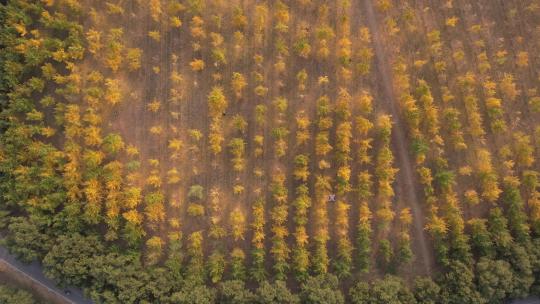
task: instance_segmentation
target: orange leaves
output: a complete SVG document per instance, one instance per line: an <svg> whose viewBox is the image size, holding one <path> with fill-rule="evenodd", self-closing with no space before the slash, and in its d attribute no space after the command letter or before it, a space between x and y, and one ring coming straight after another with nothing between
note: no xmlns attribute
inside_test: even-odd
<svg viewBox="0 0 540 304"><path fill-rule="evenodd" d="M107 52L105 55L105 62L106 66L110 68L115 74L122 63L124 58L123 54L124 46L121 41L123 34L123 28L114 28L109 31L107 41Z"/></svg>
<svg viewBox="0 0 540 304"><path fill-rule="evenodd" d="M300 180L304 182L306 182L310 174L309 171L309 157L306 155L297 155L295 158L295 169L293 173L295 177L295 179Z"/></svg>
<svg viewBox="0 0 540 304"><path fill-rule="evenodd" d="M477 169L479 174L482 191L482 196L490 202L494 202L499 196L502 191L498 185L496 172L493 170L491 159L491 155L488 150L484 149L479 149L476 151L477 161Z"/></svg>
<svg viewBox="0 0 540 304"><path fill-rule="evenodd" d="M428 223L425 228L428 231L433 235L445 235L448 229L446 222L441 218L435 215L433 215L430 219Z"/></svg>
<svg viewBox="0 0 540 304"><path fill-rule="evenodd" d="M161 1L159 0L151 0L149 1L148 1L150 12L151 18L154 20L152 21L158 22L160 19L162 12Z"/></svg>
<svg viewBox="0 0 540 304"><path fill-rule="evenodd" d="M110 104L114 106L120 102L122 97L122 93L118 80L114 79L106 79L105 82L106 89L105 94L105 100Z"/></svg>
<svg viewBox="0 0 540 304"><path fill-rule="evenodd" d="M146 182L149 185L155 188L157 188L161 187L161 177L159 176L159 172L156 170L152 170L149 176L147 177Z"/></svg>
<svg viewBox="0 0 540 304"><path fill-rule="evenodd" d="M129 71L134 71L139 70L141 66L141 62L142 50L138 48L131 48L127 50L126 57L127 62Z"/></svg>
<svg viewBox="0 0 540 304"><path fill-rule="evenodd" d="M155 224L161 222L165 219L165 209L163 203L158 202L154 202L146 205L144 211L145 209L145 214L148 220L151 224Z"/></svg>
<svg viewBox="0 0 540 304"><path fill-rule="evenodd" d="M344 201L339 199L336 203L336 219L335 224L337 229L337 233L340 238L348 238L349 218L348 213L350 209L350 205Z"/></svg>
<svg viewBox="0 0 540 304"><path fill-rule="evenodd" d="M87 201L91 204L99 204L100 201L102 196L101 190L101 186L98 180L99 179L94 178L89 180L85 183L85 187L84 191Z"/></svg>
<svg viewBox="0 0 540 304"><path fill-rule="evenodd" d="M130 187L124 190L124 199L122 200L125 208L128 209L133 209L137 207L140 203L142 199L142 192L141 188L135 187Z"/></svg>
<svg viewBox="0 0 540 304"><path fill-rule="evenodd" d="M141 225L143 221L143 217L142 216L137 210L133 209L123 213L122 215L125 220L135 225Z"/></svg>
<svg viewBox="0 0 540 304"><path fill-rule="evenodd" d="M203 28L204 22L202 18L198 16L194 16L191 21L190 24L190 30L191 36L195 39L203 39L207 36Z"/></svg>
<svg viewBox="0 0 540 304"><path fill-rule="evenodd" d="M410 225L412 222L412 215L410 211L410 208L405 208L400 212L400 216L399 218L401 223L406 226Z"/></svg>
<svg viewBox="0 0 540 304"><path fill-rule="evenodd" d="M244 89L247 85L247 82L243 74L235 72L232 76L231 86L232 86L234 93L237 99L239 99L242 97L242 93Z"/></svg>
<svg viewBox="0 0 540 304"><path fill-rule="evenodd" d="M393 220L395 216L395 212L392 211L391 206L391 202L385 202L381 208L376 211L376 214L381 223L381 225L386 227Z"/></svg>
<svg viewBox="0 0 540 304"><path fill-rule="evenodd" d="M263 248L264 246L265 232L264 234L265 215L264 202L262 199L258 199L253 205L252 209L252 213L253 221L250 226L253 230L252 243L255 248Z"/></svg>
<svg viewBox="0 0 540 304"><path fill-rule="evenodd" d="M90 126L84 129L85 136L84 139L85 144L89 146L100 146L103 141L101 137L101 128L99 128L94 126Z"/></svg>
<svg viewBox="0 0 540 304"><path fill-rule="evenodd" d="M102 49L103 45L101 41L101 32L96 30L90 29L86 34L86 38L88 42L88 51L94 55L97 55L100 50Z"/></svg>

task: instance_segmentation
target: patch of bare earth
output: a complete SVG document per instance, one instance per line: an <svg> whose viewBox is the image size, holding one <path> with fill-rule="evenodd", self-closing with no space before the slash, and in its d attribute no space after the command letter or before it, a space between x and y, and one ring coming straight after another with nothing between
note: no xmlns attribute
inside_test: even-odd
<svg viewBox="0 0 540 304"><path fill-rule="evenodd" d="M430 249L427 233L424 229L425 223L424 213L420 204L418 183L414 172L415 164L410 157L407 137L405 133L405 124L398 110L398 104L393 89L392 75L391 70L378 28L377 16L375 14L373 4L371 0L362 0L368 26L372 35L373 47L375 52L377 77L380 81L379 84L388 113L393 117L394 125L392 132L392 141L394 153L399 170L397 182L396 197L405 200L406 204L410 207L413 215L414 233L412 236L413 245L417 256L415 263L421 267L414 270L417 274L430 275L434 265L434 260L432 252Z"/></svg>

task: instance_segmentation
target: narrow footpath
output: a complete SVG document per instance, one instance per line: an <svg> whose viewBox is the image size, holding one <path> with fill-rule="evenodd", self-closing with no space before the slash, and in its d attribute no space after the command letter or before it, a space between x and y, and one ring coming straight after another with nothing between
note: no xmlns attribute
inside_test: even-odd
<svg viewBox="0 0 540 304"><path fill-rule="evenodd" d="M414 172L415 164L410 157L405 129L405 124L399 114L397 101L393 89L393 84L391 71L386 54L383 48L373 5L373 0L363 0L363 6L372 38L375 54L377 70L379 74L383 91L383 95L387 108L393 119L394 125L392 129L392 141L394 145L395 152L399 166L399 176L403 193L403 199L411 209L414 221L414 226L415 232L412 239L416 238L418 243L418 256L423 262L423 274L428 275L432 274L434 260L432 254L432 250L428 249L426 233L424 229L424 214L417 195L418 190Z"/></svg>

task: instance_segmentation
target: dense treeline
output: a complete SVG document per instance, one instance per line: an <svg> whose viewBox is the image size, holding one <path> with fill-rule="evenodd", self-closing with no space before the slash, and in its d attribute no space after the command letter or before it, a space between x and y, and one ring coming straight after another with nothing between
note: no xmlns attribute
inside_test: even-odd
<svg viewBox="0 0 540 304"><path fill-rule="evenodd" d="M5 304L13 303L28 304L33 304L46 303L37 300L31 293L23 289L16 288L16 287L4 284L0 284L0 303Z"/></svg>

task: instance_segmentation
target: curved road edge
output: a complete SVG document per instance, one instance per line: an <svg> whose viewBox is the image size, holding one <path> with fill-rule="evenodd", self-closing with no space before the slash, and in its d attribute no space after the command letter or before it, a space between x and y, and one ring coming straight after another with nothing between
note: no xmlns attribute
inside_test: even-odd
<svg viewBox="0 0 540 304"><path fill-rule="evenodd" d="M62 289L57 286L54 281L46 277L43 273L42 266L37 262L33 262L29 264L25 264L17 260L15 256L9 253L8 249L0 245L0 261L4 262L7 266L21 275L26 278L37 284L56 297L60 299L65 303L74 304L93 304L92 301L84 297L82 290L72 287ZM69 291L69 294L65 294L65 291Z"/></svg>

